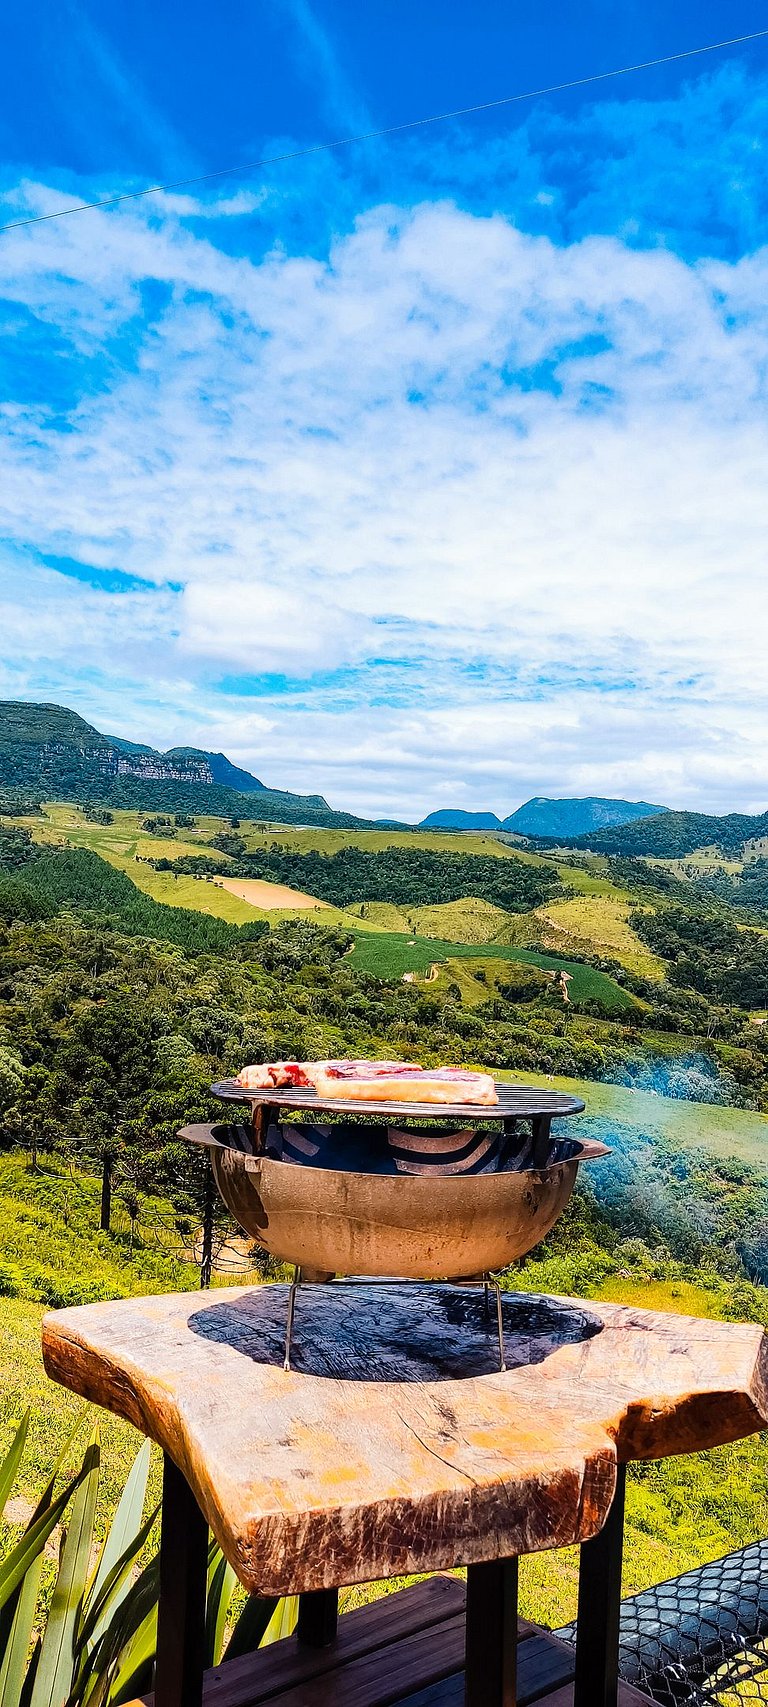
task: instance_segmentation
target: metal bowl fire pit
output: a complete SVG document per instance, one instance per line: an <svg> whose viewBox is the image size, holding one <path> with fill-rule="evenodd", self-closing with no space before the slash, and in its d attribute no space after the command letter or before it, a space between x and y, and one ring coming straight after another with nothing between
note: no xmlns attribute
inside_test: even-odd
<svg viewBox="0 0 768 1707"><path fill-rule="evenodd" d="M483 1284L488 1317L490 1285L495 1288L499 1365L505 1369L502 1297L493 1273L529 1252L549 1232L570 1199L580 1163L609 1153L601 1143L551 1136L552 1119L582 1112L585 1103L567 1095L499 1084L496 1106L364 1102L320 1098L313 1089L249 1091L229 1080L211 1087L222 1100L251 1105L252 1125L187 1126L179 1136L209 1147L214 1178L224 1202L243 1229L270 1255L295 1266L287 1313L284 1367L289 1369L296 1296L300 1282L328 1282L339 1276ZM311 1124L281 1121L281 1114L299 1111ZM342 1124L315 1125L326 1114L348 1116ZM427 1119L430 1126L418 1130L413 1123Z"/></svg>
<svg viewBox="0 0 768 1707"><path fill-rule="evenodd" d="M274 1257L300 1267L305 1279L326 1279L333 1275L394 1276L413 1279L477 1279L522 1257L545 1237L564 1209L572 1193L579 1164L608 1153L600 1143L550 1136L551 1119L582 1112L582 1100L556 1093L498 1084L499 1104L491 1107L364 1103L318 1098L313 1090L249 1092L227 1080L212 1087L220 1098L251 1104L254 1125L186 1128L185 1137L209 1145L216 1186L234 1217L255 1242ZM322 1129L313 1124L326 1113L355 1114L354 1122ZM281 1113L299 1111L314 1123L309 1127L279 1124ZM414 1133L412 1123L427 1118L431 1127ZM445 1134L445 1122L461 1129Z"/></svg>

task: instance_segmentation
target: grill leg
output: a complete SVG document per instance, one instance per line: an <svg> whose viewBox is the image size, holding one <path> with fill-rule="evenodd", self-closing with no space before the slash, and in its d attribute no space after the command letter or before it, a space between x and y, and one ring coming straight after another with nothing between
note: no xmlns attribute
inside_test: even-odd
<svg viewBox="0 0 768 1707"><path fill-rule="evenodd" d="M580 1562L573 1707L618 1707L619 1630L626 1468L619 1464L615 1497L603 1529L581 1547Z"/></svg>
<svg viewBox="0 0 768 1707"><path fill-rule="evenodd" d="M208 1545L208 1526L184 1477L166 1454L164 1462L155 1697L156 1707L201 1707L205 1653L205 1621Z"/></svg>
<svg viewBox="0 0 768 1707"><path fill-rule="evenodd" d="M297 1266L294 1270L294 1276L290 1288L289 1294L284 1357L284 1362L283 1366L285 1371L290 1371L290 1357L296 1298L297 1291L301 1283L301 1268Z"/></svg>
<svg viewBox="0 0 768 1707"><path fill-rule="evenodd" d="M517 1557L468 1566L467 1573L465 1690L465 1707L516 1707L518 1568Z"/></svg>
<svg viewBox="0 0 768 1707"><path fill-rule="evenodd" d="M499 1367L502 1372L506 1370L504 1339L504 1333L501 1290L497 1280L494 1282L496 1297L497 1325L499 1349Z"/></svg>
<svg viewBox="0 0 768 1707"><path fill-rule="evenodd" d="M532 1165L536 1168L542 1168L546 1167L549 1157L551 1145L550 1135L551 1127L551 1116L534 1116L531 1121L532 1133Z"/></svg>
<svg viewBox="0 0 768 1707"><path fill-rule="evenodd" d="M297 1630L298 1643L313 1648L324 1648L331 1645L336 1638L338 1615L338 1590L332 1589L300 1594Z"/></svg>

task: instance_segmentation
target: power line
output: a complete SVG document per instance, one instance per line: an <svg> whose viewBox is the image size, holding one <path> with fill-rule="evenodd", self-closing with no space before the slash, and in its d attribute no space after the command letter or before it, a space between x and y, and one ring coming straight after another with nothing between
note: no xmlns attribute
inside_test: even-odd
<svg viewBox="0 0 768 1707"><path fill-rule="evenodd" d="M131 192L125 192L93 202L76 204L56 211L13 221L0 227L0 233L14 229L57 219L81 212L111 207L123 202L140 199L174 189L185 188L237 173L254 172L269 166L301 159L321 152L334 150L451 120L481 113L678 62L768 37L767 29L607 71L465 107L423 117L331 141L317 143L241 165L234 165L193 176L157 184Z"/></svg>

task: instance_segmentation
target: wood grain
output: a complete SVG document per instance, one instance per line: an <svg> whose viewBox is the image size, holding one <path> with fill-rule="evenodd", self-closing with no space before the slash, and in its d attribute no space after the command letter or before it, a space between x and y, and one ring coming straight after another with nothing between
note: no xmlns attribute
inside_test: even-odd
<svg viewBox="0 0 768 1707"><path fill-rule="evenodd" d="M310 1288L299 1295L292 1371L281 1369L286 1288L276 1286L140 1298L49 1313L42 1327L47 1373L77 1393L127 1418L161 1445L183 1470L227 1558L248 1590L269 1595L337 1586L529 1552L587 1539L602 1526L615 1490L617 1459L654 1458L711 1446L753 1433L768 1422L766 1342L760 1327L655 1314L610 1304L506 1294L503 1302L508 1371L494 1374L494 1323L485 1319L480 1295L447 1286L390 1288L368 1284Z"/></svg>

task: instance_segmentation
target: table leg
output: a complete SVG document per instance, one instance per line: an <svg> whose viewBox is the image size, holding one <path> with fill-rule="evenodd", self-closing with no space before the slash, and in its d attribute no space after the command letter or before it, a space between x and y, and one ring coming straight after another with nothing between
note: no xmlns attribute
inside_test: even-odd
<svg viewBox="0 0 768 1707"><path fill-rule="evenodd" d="M300 1595L297 1628L297 1637L300 1644L313 1648L323 1648L332 1644L336 1637L338 1616L338 1591L334 1589L306 1592Z"/></svg>
<svg viewBox="0 0 768 1707"><path fill-rule="evenodd" d="M155 1707L201 1707L205 1649L205 1619L208 1547L208 1525L184 1476L166 1454L164 1461L157 1647L155 1679Z"/></svg>
<svg viewBox="0 0 768 1707"><path fill-rule="evenodd" d="M619 1464L615 1496L606 1521L598 1535L583 1544L580 1553L580 1561L573 1707L618 1707L619 1631L626 1467Z"/></svg>
<svg viewBox="0 0 768 1707"><path fill-rule="evenodd" d="M465 1686L465 1707L516 1707L518 1575L518 1559L514 1557L468 1566L467 1573Z"/></svg>

